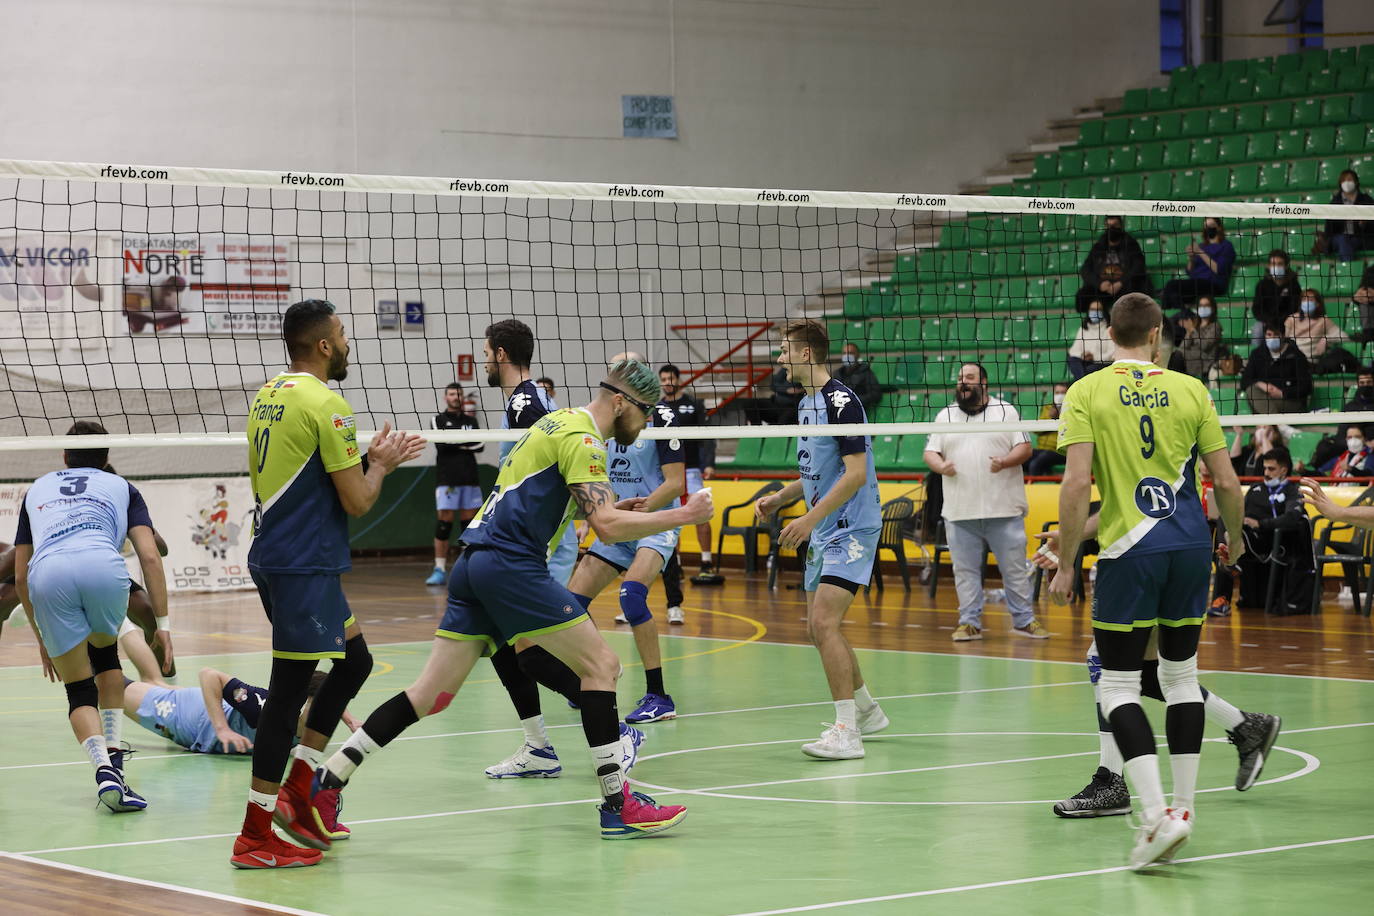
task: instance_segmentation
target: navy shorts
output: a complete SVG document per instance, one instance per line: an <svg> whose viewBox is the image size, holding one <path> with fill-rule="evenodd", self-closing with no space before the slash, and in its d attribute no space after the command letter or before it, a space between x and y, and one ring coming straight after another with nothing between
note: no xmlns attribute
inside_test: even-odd
<svg viewBox="0 0 1374 916"><path fill-rule="evenodd" d="M342 589L341 576L336 573L272 573L249 569L272 627L272 653L274 658L303 660L345 657L345 630L355 622Z"/></svg>
<svg viewBox="0 0 1374 916"><path fill-rule="evenodd" d="M504 644L513 644L518 638L536 636L568 628L590 618L574 595L551 575L549 566L537 558L515 556L498 550L469 546L455 563L449 578L447 608L435 636L458 640L474 640L486 643L483 654L490 654Z"/></svg>
<svg viewBox="0 0 1374 916"><path fill-rule="evenodd" d="M1092 608L1093 626L1107 630L1126 631L1158 625L1173 627L1202 624L1205 619L1211 584L1211 558L1209 549L1188 548L1098 561Z"/></svg>

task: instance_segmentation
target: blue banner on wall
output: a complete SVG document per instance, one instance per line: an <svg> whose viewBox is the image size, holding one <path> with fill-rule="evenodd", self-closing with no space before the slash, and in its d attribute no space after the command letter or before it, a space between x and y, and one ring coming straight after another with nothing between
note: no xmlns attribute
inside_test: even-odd
<svg viewBox="0 0 1374 916"><path fill-rule="evenodd" d="M677 138L677 129L673 96L641 95L622 95L623 137Z"/></svg>

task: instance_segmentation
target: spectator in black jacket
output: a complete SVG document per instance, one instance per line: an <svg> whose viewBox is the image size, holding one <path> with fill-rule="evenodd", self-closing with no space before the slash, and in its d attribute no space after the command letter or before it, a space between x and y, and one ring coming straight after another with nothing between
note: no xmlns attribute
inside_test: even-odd
<svg viewBox="0 0 1374 916"><path fill-rule="evenodd" d="M1374 341L1374 264L1369 264L1364 271L1359 286L1352 298L1352 304L1357 307L1361 322L1361 332L1354 338L1360 342Z"/></svg>
<svg viewBox="0 0 1374 916"><path fill-rule="evenodd" d="M1325 228L1326 246L1338 256L1339 260L1348 262L1354 260L1356 251L1374 249L1374 220L1331 219L1326 221ZM1348 168L1338 177L1339 186L1330 201L1331 205L1374 205L1374 198L1361 190L1357 173Z"/></svg>
<svg viewBox="0 0 1374 916"><path fill-rule="evenodd" d="M1251 334L1252 347L1260 345L1263 338L1264 328L1270 326L1282 328L1287 317L1298 312L1302 294L1301 285L1297 276L1291 269L1289 255L1281 249L1274 249L1269 253L1267 273L1256 285L1252 307L1252 314L1255 320Z"/></svg>
<svg viewBox="0 0 1374 916"><path fill-rule="evenodd" d="M797 408L805 393L805 389L788 378L786 369L780 367L773 375L771 380L772 396L772 412L771 422L780 425L788 425L795 424L797 419Z"/></svg>
<svg viewBox="0 0 1374 916"><path fill-rule="evenodd" d="M1283 606L1271 608L1275 613L1307 613L1311 604L1313 566L1310 545L1310 529L1298 484L1288 478L1292 468L1292 457L1286 448L1276 447L1263 456L1263 481L1250 487L1244 500L1244 516L1246 551L1239 563L1240 593L1237 605L1243 608L1264 608L1269 572L1269 555L1278 548L1285 558L1283 587L1276 592L1275 600ZM1216 597L1210 612L1215 616L1225 616L1232 588L1232 572L1223 564L1217 563Z"/></svg>
<svg viewBox="0 0 1374 916"><path fill-rule="evenodd" d="M862 360L859 348L854 343L846 343L842 349L841 364L832 375L852 390L859 399L863 406L868 419L872 422L872 414L882 395L881 385L868 362Z"/></svg>
<svg viewBox="0 0 1374 916"><path fill-rule="evenodd" d="M1368 366L1361 366L1357 373L1355 396L1344 405L1343 412L1369 412L1374 416L1374 367ZM1364 435L1367 440L1374 440L1374 423L1363 424Z"/></svg>
<svg viewBox="0 0 1374 916"><path fill-rule="evenodd" d="M1265 330L1264 344L1253 351L1242 376L1241 389L1247 392L1254 414L1304 412L1313 386L1310 364L1292 340L1283 338L1281 330L1268 326Z"/></svg>
<svg viewBox="0 0 1374 916"><path fill-rule="evenodd" d="M1076 310L1085 314L1092 299L1103 298L1108 309L1120 296L1130 292L1139 292L1154 295L1143 250L1135 239L1124 230L1124 219L1119 216L1110 216L1105 220L1105 232L1091 248L1080 270L1083 285L1076 295Z"/></svg>

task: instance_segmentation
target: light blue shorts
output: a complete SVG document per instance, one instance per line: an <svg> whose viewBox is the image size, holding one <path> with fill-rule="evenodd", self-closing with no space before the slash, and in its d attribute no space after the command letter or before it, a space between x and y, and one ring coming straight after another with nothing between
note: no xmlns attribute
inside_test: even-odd
<svg viewBox="0 0 1374 916"><path fill-rule="evenodd" d="M849 583L851 592L868 585L871 579L881 528L844 531L827 542L811 542L807 557L804 584L804 591L815 591L824 580L831 579L839 580L833 584Z"/></svg>
<svg viewBox="0 0 1374 916"><path fill-rule="evenodd" d="M44 645L50 657L63 655L85 642L92 633L101 633L115 638L127 613L130 581L126 565L118 554L111 550L51 554L37 562L31 562L28 571L28 589Z"/></svg>
<svg viewBox="0 0 1374 916"><path fill-rule="evenodd" d="M672 530L633 541L607 544L597 540L589 549L588 553L614 567L623 573L630 568L639 550L646 548L656 551L662 558L662 564L659 569L660 573L677 548L679 537L679 529Z"/></svg>
<svg viewBox="0 0 1374 916"><path fill-rule="evenodd" d="M476 510L481 506L483 501L480 489L476 486L438 486L435 493L436 509L454 511Z"/></svg>
<svg viewBox="0 0 1374 916"><path fill-rule="evenodd" d="M549 573L555 581L565 587L570 579L578 558L578 543L573 524L569 523L563 537L548 562Z"/></svg>

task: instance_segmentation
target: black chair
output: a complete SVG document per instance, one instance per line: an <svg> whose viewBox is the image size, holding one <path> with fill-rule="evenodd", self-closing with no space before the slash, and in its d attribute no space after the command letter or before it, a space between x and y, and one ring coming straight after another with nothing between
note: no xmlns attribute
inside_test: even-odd
<svg viewBox="0 0 1374 916"><path fill-rule="evenodd" d="M935 539L929 546L932 554L932 560L929 568L928 591L928 597L934 598L937 592L941 553L949 553L945 519L941 518L937 523ZM981 580L986 581L989 568L989 551L985 551L981 566Z"/></svg>
<svg viewBox="0 0 1374 916"><path fill-rule="evenodd" d="M911 592L910 576L905 549L905 531L916 510L912 499L903 496L894 498L883 505L881 510L882 526L873 569L873 576L880 592L885 589L880 568L881 551L888 550L895 554L905 591ZM871 588L872 582L865 589L866 593Z"/></svg>
<svg viewBox="0 0 1374 916"><path fill-rule="evenodd" d="M768 570L767 586L771 590L775 588L781 567L781 548L779 537L785 525L783 517L787 511L801 501L800 497L784 505L779 506L776 512L770 517L768 529L765 534L769 537ZM805 558L809 549L809 538L797 546L797 555L803 576L805 575ZM793 520L787 519L787 523Z"/></svg>
<svg viewBox="0 0 1374 916"><path fill-rule="evenodd" d="M1314 533L1320 529L1313 542L1316 571L1313 599L1314 613L1320 613L1323 583L1323 570L1327 564L1337 563L1341 565L1346 583L1350 586L1355 610L1363 616L1371 616L1371 606L1374 602L1374 532L1319 517L1314 524ZM1374 487L1369 487L1352 502L1352 506L1374 506ZM1353 536L1349 541L1332 541L1332 534L1349 530ZM1363 602L1360 600L1363 587Z"/></svg>
<svg viewBox="0 0 1374 916"><path fill-rule="evenodd" d="M1085 595L1085 584L1083 572L1083 565L1086 558L1086 538L1080 545L1075 562L1075 577L1073 590L1070 596L1071 601L1082 601ZM1035 566L1032 598L1032 602L1039 601L1045 574L1045 570ZM1051 520L1042 525L1041 531L1045 532L1058 527L1058 520Z"/></svg>
<svg viewBox="0 0 1374 916"><path fill-rule="evenodd" d="M770 481L750 497L748 501L725 508L722 517L722 523L717 541L716 556L723 556L723 541L726 536L740 536L744 542L745 573L752 573L756 571L758 552L758 537L763 534L770 537L770 545L775 541L776 515L766 523L760 524L755 516L753 505L759 498L783 489L783 484L778 481ZM749 523L744 525L730 525L731 513L739 510L748 510Z"/></svg>

